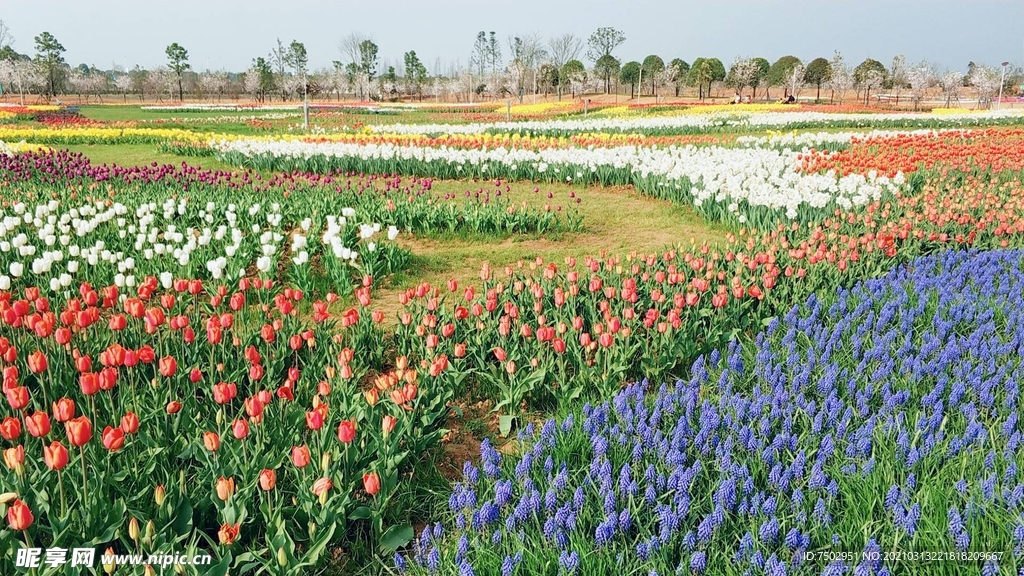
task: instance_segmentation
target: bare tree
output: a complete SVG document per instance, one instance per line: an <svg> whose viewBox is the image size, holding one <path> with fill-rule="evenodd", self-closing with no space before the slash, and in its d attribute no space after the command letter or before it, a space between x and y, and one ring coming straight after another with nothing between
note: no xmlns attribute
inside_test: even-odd
<svg viewBox="0 0 1024 576"><path fill-rule="evenodd" d="M11 33L9 28L3 20L0 20L0 48L14 44L14 39Z"/></svg>
<svg viewBox="0 0 1024 576"><path fill-rule="evenodd" d="M360 46L367 41L372 41L372 37L357 31L353 31L341 39L338 44L338 49L342 56L348 60L348 63L358 64L361 60L361 50Z"/></svg>
<svg viewBox="0 0 1024 576"><path fill-rule="evenodd" d="M560 70L566 62L577 59L583 49L583 40L570 33L561 36L549 39L548 48L550 63Z"/></svg>

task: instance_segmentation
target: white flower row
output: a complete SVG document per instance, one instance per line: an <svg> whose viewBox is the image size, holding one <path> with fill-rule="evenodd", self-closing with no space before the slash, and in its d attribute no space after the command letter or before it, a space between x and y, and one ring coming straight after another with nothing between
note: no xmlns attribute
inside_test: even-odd
<svg viewBox="0 0 1024 576"><path fill-rule="evenodd" d="M893 122L918 120L936 122L949 127L972 126L988 120L1018 116L1024 112L1012 109L952 114L910 113L862 114L807 112L718 112L707 114L685 114L670 116L627 118L587 118L560 120L456 124L389 124L373 125L369 128L375 132L407 134L476 134L490 130L497 132L623 132L643 132L647 130L682 129L702 129L725 126L759 129L783 128L795 125L815 124L824 127L853 122L869 126Z"/></svg>
<svg viewBox="0 0 1024 576"><path fill-rule="evenodd" d="M399 146L391 144L315 143L295 141L234 140L212 142L212 146L223 154L235 153L250 157L270 156L278 158L309 159L323 157L353 158L369 162L384 160L471 166L484 172L500 174L502 169L516 171L527 167L539 175L565 172L568 180L582 177L584 173L602 170L626 171L643 179L656 180L662 185L691 186L690 191L697 203L710 200L731 204L745 202L750 205L785 210L788 217L795 218L799 206L822 207L834 202L844 208L872 201L894 185L889 179L873 175L837 177L834 173L806 174L798 171L798 151L792 149L750 148L728 148L715 146L650 148L632 146L535 150L498 148L489 150Z"/></svg>

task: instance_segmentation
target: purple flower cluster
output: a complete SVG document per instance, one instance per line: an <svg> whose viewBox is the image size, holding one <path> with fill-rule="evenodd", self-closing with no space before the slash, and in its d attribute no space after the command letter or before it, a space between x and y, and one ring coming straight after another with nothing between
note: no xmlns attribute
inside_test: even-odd
<svg viewBox="0 0 1024 576"><path fill-rule="evenodd" d="M771 322L755 341L697 359L689 380L653 387L646 382L630 386L604 404L584 406L575 418L522 432L519 457L505 459L485 440L480 469L468 464L449 501L453 533L441 539L438 528L425 530L412 555L395 566L414 573L453 573L469 562L480 573L525 574L557 572L561 574L647 573L840 574L886 575L897 568L884 560L887 551L1024 550L1024 480L1017 470L1023 433L1019 417L1024 345L1024 252L951 252L918 260L881 278L832 295L828 303L816 297ZM958 573L982 574L1012 567L993 561L957 564ZM858 553L854 562L815 553L830 550Z"/></svg>

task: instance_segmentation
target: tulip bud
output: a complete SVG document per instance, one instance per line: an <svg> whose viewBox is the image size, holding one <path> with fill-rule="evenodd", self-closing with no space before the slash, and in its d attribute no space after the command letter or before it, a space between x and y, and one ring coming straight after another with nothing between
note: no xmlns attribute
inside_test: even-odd
<svg viewBox="0 0 1024 576"><path fill-rule="evenodd" d="M116 563L105 564L107 563L103 564L104 571L108 574L112 574L116 568ZM109 558L113 558L116 553L112 547L108 547L104 556L104 557Z"/></svg>
<svg viewBox="0 0 1024 576"><path fill-rule="evenodd" d="M279 547L277 554L277 559L279 566L284 567L288 566L288 560L287 556L283 547Z"/></svg>
<svg viewBox="0 0 1024 576"><path fill-rule="evenodd" d="M140 534L140 529L138 521L135 517L132 517L129 523L128 531L130 538L134 541L138 542Z"/></svg>
<svg viewBox="0 0 1024 576"><path fill-rule="evenodd" d="M154 498L157 506L161 506L164 502L166 497L166 493L165 489L163 485L158 485L155 489L154 494Z"/></svg>
<svg viewBox="0 0 1024 576"><path fill-rule="evenodd" d="M327 472L331 462L331 453L325 451L322 455L321 462L321 466L322 470L326 473Z"/></svg>

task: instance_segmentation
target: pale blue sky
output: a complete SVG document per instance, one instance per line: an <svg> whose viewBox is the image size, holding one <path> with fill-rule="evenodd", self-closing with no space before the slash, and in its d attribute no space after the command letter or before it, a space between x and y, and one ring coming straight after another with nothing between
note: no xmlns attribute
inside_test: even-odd
<svg viewBox="0 0 1024 576"><path fill-rule="evenodd" d="M255 56L266 55L278 36L287 43L294 38L307 44L311 68L326 66L340 57L337 41L354 29L370 35L380 46L382 59L399 60L404 52L413 48L431 70L438 56L445 64L456 59L467 62L477 30L495 30L499 37L536 32L548 37L571 31L584 39L598 26L614 26L624 31L628 41L615 53L623 62L654 53L667 59L680 57L689 62L699 56L716 56L728 64L737 56L763 56L771 61L790 52L806 61L818 56L830 57L837 48L852 65L869 56L889 65L894 54L903 53L911 63L926 59L943 67L965 70L968 60L994 65L1004 60L1024 65L1024 0L848 0L842 1L784 0L511 0L500 2L481 0L386 0L382 1L320 0L0 0L0 17L11 29L19 52L33 52L33 37L44 30L52 32L67 49L66 60L73 65L85 63L108 69L113 63L151 67L165 62L164 48L175 40L188 49L194 69L245 70Z"/></svg>

